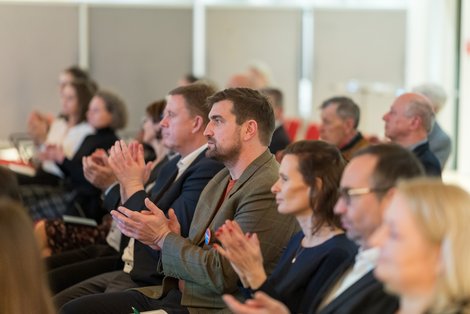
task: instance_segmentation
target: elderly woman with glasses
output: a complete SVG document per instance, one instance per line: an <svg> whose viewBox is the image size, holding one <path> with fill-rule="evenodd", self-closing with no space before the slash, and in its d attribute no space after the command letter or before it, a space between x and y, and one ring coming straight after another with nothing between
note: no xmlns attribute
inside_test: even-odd
<svg viewBox="0 0 470 314"><path fill-rule="evenodd" d="M221 244L215 246L219 253L229 259L244 286L252 291L263 291L286 304L292 313L306 312L310 304L310 296L316 294L325 283L329 274L342 264L350 261L356 253L357 246L347 239L333 210L334 205L338 197L338 184L345 163L338 149L332 145L321 141L301 141L290 144L286 149L279 170L279 180L273 185L271 190L275 194L279 213L295 216L302 230L292 238L274 271L269 277L263 269L262 254L256 234L245 234L235 222L228 221L217 231L216 235Z"/></svg>

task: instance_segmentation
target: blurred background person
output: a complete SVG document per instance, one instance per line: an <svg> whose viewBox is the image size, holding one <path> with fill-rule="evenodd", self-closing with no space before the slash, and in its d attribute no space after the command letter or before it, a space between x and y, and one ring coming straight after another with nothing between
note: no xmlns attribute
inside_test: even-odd
<svg viewBox="0 0 470 314"><path fill-rule="evenodd" d="M383 225L376 232L371 241L380 247L380 254L375 272L378 279L383 281L388 290L399 295L400 301L400 313L408 314L421 313L470 313L470 252L468 248L470 213L470 195L459 187L445 184L438 180L417 179L399 184L389 207L385 212Z"/></svg>
<svg viewBox="0 0 470 314"><path fill-rule="evenodd" d="M86 122L86 114L88 110L89 104L95 92L95 88L90 82L82 80L77 80L65 85L61 92L61 97L62 107L60 116L53 121L48 130L46 138L39 149L39 153L43 151L47 145L57 145L62 147L64 154L67 158L72 158L75 154L82 143L85 137L93 133L93 128ZM41 163L34 177L23 175L18 176L20 184L36 184L52 186L57 186L65 175L55 162L48 160L41 161Z"/></svg>
<svg viewBox="0 0 470 314"><path fill-rule="evenodd" d="M6 198L0 198L0 241L2 242L0 246L0 254L2 257L0 260L0 313L16 313L20 314L31 313L50 314L55 313L52 303L44 272L43 266L32 230L32 223L24 208L18 203Z"/></svg>
<svg viewBox="0 0 470 314"><path fill-rule="evenodd" d="M127 111L125 103L116 94L106 91L98 91L91 101L86 114L88 126L92 128L93 133L86 136L72 156L67 156L64 145L56 144L48 144L40 155L42 160L52 163L60 169L63 175L62 188L52 195L40 197L36 196L27 202L34 221L44 218L57 218L64 214L87 217L96 220L99 224L104 213L101 203L100 191L85 179L82 164L82 158L91 154L98 149L108 150L118 139L116 131L125 127L127 120Z"/></svg>
<svg viewBox="0 0 470 314"><path fill-rule="evenodd" d="M178 80L177 85L178 86L185 86L196 82L200 79L198 77L191 73L187 73L189 74L185 74L183 77Z"/></svg>
<svg viewBox="0 0 470 314"><path fill-rule="evenodd" d="M413 152L422 164L427 175L440 177L442 168L439 161L429 148L428 135L434 122L434 114L430 102L425 96L415 93L406 93L397 97L393 102L388 112L383 115L385 135L390 141L399 145Z"/></svg>
<svg viewBox="0 0 470 314"><path fill-rule="evenodd" d="M452 148L452 142L448 134L443 131L437 120L435 120L431 130L428 135L429 146L431 151L433 152L438 159L441 165L441 169L444 168L450 155ZM426 83L415 87L412 91L416 93L419 93L427 97L430 102L436 116L446 104L447 96L445 90L439 85L430 83Z"/></svg>
<svg viewBox="0 0 470 314"><path fill-rule="evenodd" d="M51 114L43 113L35 110L30 113L27 121L28 133L34 141L36 145L40 145L44 143L47 137L48 131L55 117ZM59 93L60 98L62 101L62 96L63 90L67 84L69 84L75 81L90 81L90 77L86 71L75 66L71 66L63 71L59 74L59 83L58 81Z"/></svg>
<svg viewBox="0 0 470 314"><path fill-rule="evenodd" d="M289 137L284 127L283 122L283 115L284 99L283 94L281 90L276 88L264 88L259 91L267 97L273 109L275 117L275 129L273 133L269 147L270 151L275 155L278 161L280 161L280 154L286 147L290 142Z"/></svg>
<svg viewBox="0 0 470 314"><path fill-rule="evenodd" d="M351 98L342 96L338 96L327 99L321 104L321 113L320 138L325 141L338 147L347 161L351 159L353 154L360 149L365 147L370 144L357 129L360 121L360 108Z"/></svg>

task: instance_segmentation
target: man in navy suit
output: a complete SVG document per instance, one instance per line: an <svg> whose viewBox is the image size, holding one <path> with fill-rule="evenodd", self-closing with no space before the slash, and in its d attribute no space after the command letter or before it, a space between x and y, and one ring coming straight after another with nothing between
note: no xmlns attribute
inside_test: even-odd
<svg viewBox="0 0 470 314"><path fill-rule="evenodd" d="M157 176L154 186L148 194L144 189L145 173L145 167L142 147L128 146L123 142L117 142L110 151L109 163L120 185L120 202L129 209L139 211L145 209L144 200L148 196L170 217L176 216L181 226L181 234L187 237L189 228L199 196L209 180L223 168L223 164L205 156L207 148L207 141L203 133L208 122L209 109L205 104L206 98L213 94L214 90L208 86L201 84L195 84L176 88L170 92L161 125L164 145L179 154L164 165ZM131 239L125 249L122 257L125 262L124 270L106 273L91 278L64 290L55 296L55 303L59 307L71 300L83 297L83 303L87 302L85 296L98 293L122 291L129 288L161 283L162 276L157 273L155 266L159 259L159 252L153 250L141 243Z"/></svg>
<svg viewBox="0 0 470 314"><path fill-rule="evenodd" d="M432 176L441 176L441 166L439 161L431 151L429 146L428 137L434 122L434 113L430 103L426 97L420 94L414 93L406 93L396 98L389 110L383 117L385 124L385 136L395 143L412 151L423 164L426 174Z"/></svg>

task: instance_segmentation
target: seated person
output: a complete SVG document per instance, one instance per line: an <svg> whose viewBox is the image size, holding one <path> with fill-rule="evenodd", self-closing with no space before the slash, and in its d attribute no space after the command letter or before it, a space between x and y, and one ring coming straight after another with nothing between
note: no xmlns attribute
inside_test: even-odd
<svg viewBox="0 0 470 314"><path fill-rule="evenodd" d="M369 145L369 141L363 137L363 135L357 130L360 120L360 108L350 97L333 97L324 101L321 106L321 118L322 122L319 129L320 133L320 138L325 141L338 147L347 161L351 159L353 154L360 149Z"/></svg>
<svg viewBox="0 0 470 314"><path fill-rule="evenodd" d="M31 137L36 145L41 145L45 143L50 128L55 118L52 115L39 112L34 110L30 114L28 118L28 133ZM88 81L95 86L95 90L97 89L95 83L91 81L91 79L86 71L75 66L71 66L60 73L59 78L59 94L62 99L63 97L63 91L65 86L75 81Z"/></svg>
<svg viewBox="0 0 470 314"><path fill-rule="evenodd" d="M99 224L104 213L101 203L100 191L85 179L82 164L82 158L89 155L98 149L109 149L118 139L114 131L125 126L127 119L127 114L125 105L119 97L109 92L99 90L92 100L87 114L89 123L97 132L86 137L73 158L69 159L65 156L62 146L48 146L43 154L43 158L55 161L66 177L65 185L66 195L57 195L51 198L40 199L37 204L29 208L35 219L51 215L43 212L53 209L47 205L51 202L60 203L61 200L70 196L70 200L64 199L62 213L81 214L89 218L95 219ZM43 254L47 257L53 250L58 251L67 248L67 244L63 242L65 230L62 220L40 221L36 226L36 233L40 238ZM78 230L71 227L67 236L69 242L83 242L83 237L88 238L87 233L81 234ZM77 203L82 213L76 213L73 208ZM101 232L106 235L107 231L105 227Z"/></svg>
<svg viewBox="0 0 470 314"><path fill-rule="evenodd" d="M102 230L108 230L110 225L104 222L97 227L86 227L67 224L60 220L56 220L53 224L38 223L35 229L43 251L43 255L54 254L46 258L46 262L51 290L55 294L72 285L96 275L106 272L122 269L119 250L120 232L112 226L108 233ZM164 146L162 141L160 123L166 104L166 100L159 100L147 106L143 127L144 131L143 140L152 147L158 158L149 164L152 168L146 186L147 191L151 190L160 168L167 163L169 149ZM99 154L95 157L83 157L83 164L85 177L105 193L105 201L110 207L114 200L109 202L107 198L112 198L112 186L117 180L112 171L107 164L107 154ZM54 237L49 239L46 224L50 228L54 228ZM72 237L71 234L77 233L77 228L81 237ZM119 190L118 184L115 189ZM94 158L98 163L94 162Z"/></svg>
<svg viewBox="0 0 470 314"><path fill-rule="evenodd" d="M415 313L470 313L470 273L468 269L470 262L470 254L467 248L470 235L468 224L470 220L470 194L458 187L444 184L438 180L418 179L399 184L390 205L385 213L383 226L376 232L371 241L380 247L380 253L375 273L376 277L384 283L388 290L398 295L400 302L400 313L408 314Z"/></svg>
<svg viewBox="0 0 470 314"><path fill-rule="evenodd" d="M432 153L436 156L440 163L443 170L452 151L452 141L449 135L441 127L437 120L435 120L428 135L429 147ZM415 87L412 92L424 95L429 101L436 116L437 116L446 103L447 97L445 90L439 85L430 83L426 83Z"/></svg>
<svg viewBox="0 0 470 314"><path fill-rule="evenodd" d="M382 118L385 122L385 135L390 141L399 145L413 152L422 164L427 175L440 177L442 168L438 159L430 149L428 138L428 134L431 130L434 119L434 114L430 102L425 96L415 93L405 93L396 98L390 107L390 109Z"/></svg>
<svg viewBox="0 0 470 314"><path fill-rule="evenodd" d="M64 85L61 91L61 98L62 108L60 116L53 121L48 129L47 136L38 148L38 154L42 152L47 145L60 145L63 149L64 155L68 158L72 158L75 154L82 143L85 137L93 133L93 128L86 122L86 114L88 110L89 104L96 90L94 86L89 81L81 80L75 80ZM31 177L24 175L18 175L20 185L39 185L58 186L64 176L63 172L54 161L46 160L40 163L35 176ZM34 198L30 201L25 197L27 207L37 201ZM30 194L34 195L34 189Z"/></svg>
<svg viewBox="0 0 470 314"><path fill-rule="evenodd" d="M268 99L273 108L274 113L275 117L275 127L269 147L270 150L276 157L279 161L282 152L290 142L289 137L284 127L283 122L283 93L279 89L273 88L265 88L260 90L261 93L265 95Z"/></svg>
<svg viewBox="0 0 470 314"><path fill-rule="evenodd" d="M19 203L5 197L0 197L0 204L0 253L0 277L2 288L2 292L0 298L0 313L31 313L52 314L56 312L51 301L50 295L44 273L43 265L40 259L39 252L32 231L32 223L25 210Z"/></svg>
<svg viewBox="0 0 470 314"><path fill-rule="evenodd" d="M264 291L273 297L285 303L292 313L305 313L308 309L311 302L303 302L305 294L315 295L329 277L324 275L334 272L342 263L349 263L356 253L358 247L347 238L340 226L339 217L334 214L333 208L337 198L340 177L345 163L338 149L334 146L321 141L298 141L287 146L279 170L279 180L270 188L276 196L279 213L295 216L302 230L291 239L272 274L268 277L263 267L261 252L256 234L244 234L236 222L228 221L219 229L216 234L223 247L216 245L218 252L229 259L244 286L254 290Z"/></svg>
<svg viewBox="0 0 470 314"><path fill-rule="evenodd" d="M163 118L160 122L162 130L162 139L165 146L179 154L165 164L156 177L154 186L147 192L144 188L145 166L143 158L143 149L137 149L130 148L122 141L115 144L110 152L109 164L119 182L119 186L113 187L106 196L106 208L110 210L116 208L121 204L136 211L144 210L144 201L147 196L156 202L161 209L171 217L176 215L180 224L181 235L187 236L189 228L199 196L209 180L224 166L220 163L206 157L207 142L203 133L208 120L209 107L205 104L206 98L215 92L212 88L203 84L192 84L187 86L176 88L169 92ZM77 301L91 294L100 294L104 292L121 291L134 287L160 283L163 277L155 267L159 259L159 254L143 243L127 237L123 237L117 244L121 250L124 267L119 270L106 272L85 280L62 291L55 296L55 302L59 306L71 300ZM110 194L117 194L112 202Z"/></svg>
<svg viewBox="0 0 470 314"><path fill-rule="evenodd" d="M205 101L204 108L210 108L209 114L204 116L210 119L203 134L208 146L206 156L222 161L227 168L213 176L198 198L191 225L187 233L182 230L184 220L173 215L166 217L166 210L146 199L145 206L149 211L138 212L125 205L111 212L123 234L136 239L135 243L146 244L159 259L150 264L152 270L165 275L161 286L147 286L140 289L121 292L97 294L73 299L60 308L60 313L120 313L127 314L132 306L140 311L158 309L173 311L226 312L226 307L220 296L225 292L232 292L241 297L237 283L238 277L227 260L214 250L215 232L228 219L234 219L245 231L258 233L267 274L271 272L275 263L280 256L288 241L298 228L293 217L282 217L276 210L275 199L269 189L277 179L278 164L267 148L274 128L274 116L270 104L259 92L245 88L235 88L218 92ZM166 123L181 121L174 110ZM163 131L164 140L173 129L169 127ZM185 122L186 129L192 130L197 123L190 124ZM173 137L172 142L182 137Z"/></svg>
<svg viewBox="0 0 470 314"><path fill-rule="evenodd" d="M394 187L399 180L404 180L424 175L423 168L415 156L407 150L397 145L387 144L379 144L367 147L357 152L345 168L340 183L340 195L334 209L335 213L341 216L341 220L348 237L360 246L357 255L349 263L341 265L335 271L325 275L329 279L316 294L305 294L305 304L311 304L303 313L335 314L333 313L390 314L396 313L398 306L398 300L385 292L383 287L373 275L380 249L370 244L371 235L381 226L383 213L387 207L394 192ZM268 313L289 313L289 309L282 303L260 291L255 293L254 298L249 300L244 304L229 295L224 295L224 300L234 313L253 313L264 310Z"/></svg>

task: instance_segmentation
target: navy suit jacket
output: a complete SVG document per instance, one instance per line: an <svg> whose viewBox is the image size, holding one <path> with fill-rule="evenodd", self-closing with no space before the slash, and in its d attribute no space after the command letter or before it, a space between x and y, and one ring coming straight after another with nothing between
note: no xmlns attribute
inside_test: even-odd
<svg viewBox="0 0 470 314"><path fill-rule="evenodd" d="M290 139L283 125L281 125L275 129L273 133L270 145L269 144L269 149L272 154L276 154L279 151L281 151L285 149L288 144L289 146L290 140Z"/></svg>
<svg viewBox="0 0 470 314"><path fill-rule="evenodd" d="M374 276L372 271L370 271L331 302L318 312L312 311L310 313L329 314L352 314L356 313L367 314L374 314L378 313L383 314L392 314L397 312L399 306L397 297L389 295L384 291L383 286Z"/></svg>
<svg viewBox="0 0 470 314"><path fill-rule="evenodd" d="M113 129L108 128L105 128L96 130L96 134L89 135L85 138L74 156L70 159L65 158L62 163L58 165L66 176L65 185L70 190L76 191L74 202L79 203L86 217L94 219L98 222L100 222L102 217L105 213L102 209L102 204L100 196L101 191L85 179L82 164L82 158L91 154L96 150L100 148L106 150L110 148L118 139ZM73 210L69 210L65 213L72 215L82 214L76 212Z"/></svg>
<svg viewBox="0 0 470 314"><path fill-rule="evenodd" d="M205 151L200 154L186 170L174 181L178 171L177 164L180 158L178 157L172 159L163 167L157 177L156 183L149 195L143 190L135 193L122 205L131 210L141 211L145 209L144 201L147 196L162 210L167 214L169 209L173 208L181 226L181 234L184 238L188 236L190 226L199 197L208 182L224 167L222 163L205 157ZM157 265L160 258L160 251L156 251L138 241L135 241L134 248L134 265L131 274L131 278L136 282L140 284L157 284L161 282L162 276L157 271Z"/></svg>
<svg viewBox="0 0 470 314"><path fill-rule="evenodd" d="M416 147L412 151L415 155L420 161L425 169L426 175L431 176L436 176L441 177L441 168L440 163L436 156L432 153L429 147L429 143L426 142Z"/></svg>

